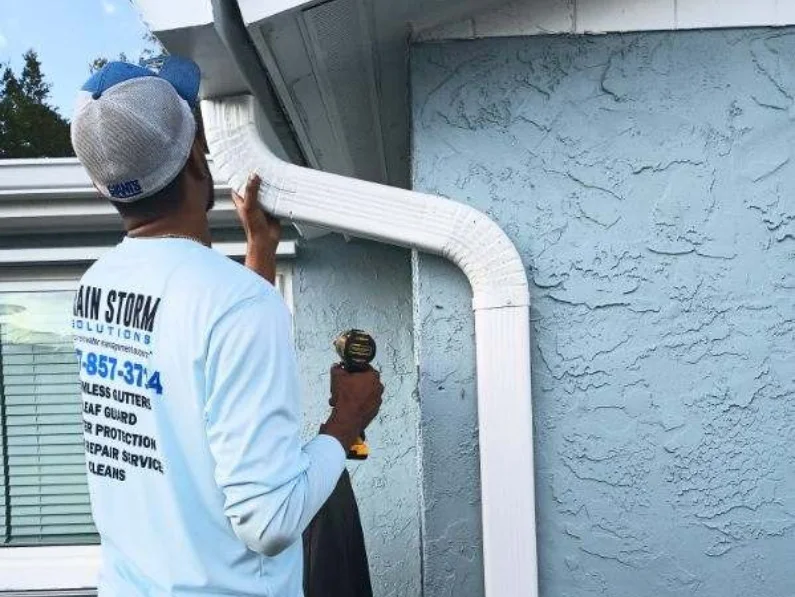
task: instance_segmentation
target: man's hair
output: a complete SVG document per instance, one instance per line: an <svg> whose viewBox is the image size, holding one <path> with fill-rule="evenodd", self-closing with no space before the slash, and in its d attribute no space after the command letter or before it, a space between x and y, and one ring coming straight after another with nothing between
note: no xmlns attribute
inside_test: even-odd
<svg viewBox="0 0 795 597"><path fill-rule="evenodd" d="M187 164L176 177L161 190L151 195L133 202L126 202L110 201L122 217L142 221L151 221L171 214L179 208L184 200L184 180Z"/></svg>

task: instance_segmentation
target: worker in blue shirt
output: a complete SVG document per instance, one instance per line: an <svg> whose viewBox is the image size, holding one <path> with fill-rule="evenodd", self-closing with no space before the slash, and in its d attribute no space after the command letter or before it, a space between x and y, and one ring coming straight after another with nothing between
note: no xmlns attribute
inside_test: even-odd
<svg viewBox="0 0 795 597"><path fill-rule="evenodd" d="M120 213L127 235L85 273L75 296L72 325L82 387L86 459L93 516L101 538L103 562L99 582L100 597L219 596L298 597L302 595L302 533L329 496L343 472L347 449L378 413L383 387L375 370L351 375L337 366L331 370L331 414L315 438L303 445L300 438L299 388L290 313L273 284L280 227L258 204L259 178L253 177L234 200L248 240L245 267L212 250L207 214L213 204L213 184L195 114L200 75L195 63L169 56L157 73L131 64L112 62L93 75L82 88L71 124L72 146L96 188Z"/></svg>

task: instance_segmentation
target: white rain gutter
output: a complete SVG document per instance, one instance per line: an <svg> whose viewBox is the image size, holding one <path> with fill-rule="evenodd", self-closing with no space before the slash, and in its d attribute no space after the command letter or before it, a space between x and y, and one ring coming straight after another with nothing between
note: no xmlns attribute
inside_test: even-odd
<svg viewBox="0 0 795 597"><path fill-rule="evenodd" d="M531 405L529 323L529 292L526 274L518 252L502 230L484 214L464 204L445 199L299 167L276 158L258 135L256 101L250 95L202 101L202 112L208 144L219 173L234 189L242 189L250 172L257 172L263 180L259 201L270 212L297 225L308 224L359 237L442 255L463 269L472 287L475 319L485 592L487 597L537 597L537 576L532 413Z"/></svg>

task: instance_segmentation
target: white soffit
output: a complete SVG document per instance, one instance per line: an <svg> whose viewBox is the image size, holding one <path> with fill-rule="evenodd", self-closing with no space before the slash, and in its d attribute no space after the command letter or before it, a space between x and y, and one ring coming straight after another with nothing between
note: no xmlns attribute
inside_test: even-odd
<svg viewBox="0 0 795 597"><path fill-rule="evenodd" d="M213 19L212 9L210 0L135 0L134 5L137 5L138 11L144 21L151 31L155 32L199 26L211 23Z"/></svg>
<svg viewBox="0 0 795 597"><path fill-rule="evenodd" d="M382 101L377 85L379 71L372 5L368 0L333 0L333 1L280 15L269 21L247 22L247 27L304 150L310 157L309 162L322 170L372 181L397 183L396 177L389 174L381 118L382 113L388 114L395 109L395 102ZM407 142L393 139L403 152L407 151ZM404 74L395 73L406 88L407 80Z"/></svg>
<svg viewBox="0 0 795 597"><path fill-rule="evenodd" d="M405 188L409 186L409 110L408 51L410 35L413 30L468 15L493 5L500 0L332 0L321 2L238 0L241 15L282 104L290 118L297 137L311 165L326 171Z"/></svg>
<svg viewBox="0 0 795 597"><path fill-rule="evenodd" d="M257 21L271 17L287 11L307 5L312 4L312 0L238 0L238 4L246 22L250 22Z"/></svg>

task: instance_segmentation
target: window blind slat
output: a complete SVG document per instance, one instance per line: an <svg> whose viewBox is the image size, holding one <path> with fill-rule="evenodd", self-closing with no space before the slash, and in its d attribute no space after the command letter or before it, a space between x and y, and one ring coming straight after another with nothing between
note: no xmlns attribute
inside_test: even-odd
<svg viewBox="0 0 795 597"><path fill-rule="evenodd" d="M34 379L37 375L66 376L65 381L72 381L68 378L76 378L78 372L77 363L70 360L68 363L32 363L10 364L4 361L3 368L3 374L6 381L10 385L16 385L12 381L19 379L22 384L27 380Z"/></svg>
<svg viewBox="0 0 795 597"><path fill-rule="evenodd" d="M7 425L10 434L11 428L18 427L24 427L29 428L49 426L62 426L67 427L76 426L82 431L82 415L79 413L61 414L45 414L15 415L12 413L7 413Z"/></svg>
<svg viewBox="0 0 795 597"><path fill-rule="evenodd" d="M4 394L7 396L34 396L43 395L76 396L80 390L76 378L73 382L60 384L43 384L13 385L4 387Z"/></svg>
<svg viewBox="0 0 795 597"><path fill-rule="evenodd" d="M59 365L76 365L76 357L71 348L69 350L55 351L47 353L29 354L18 354L4 355L3 364L8 367L20 365L46 365L50 364Z"/></svg>
<svg viewBox="0 0 795 597"><path fill-rule="evenodd" d="M44 457L37 455L16 455L18 454L9 455L8 460L10 467L27 466L35 465L42 466L46 466L66 464L85 464L84 455L81 453L75 453L73 454L55 454Z"/></svg>
<svg viewBox="0 0 795 597"><path fill-rule="evenodd" d="M96 544L98 541L95 533L90 534L86 533L79 534L72 533L62 536L55 535L44 537L39 536L27 537L14 537L8 543L8 547L51 545L65 545L69 546L74 545L89 545ZM77 597L96 597L96 593L89 593Z"/></svg>
<svg viewBox="0 0 795 597"><path fill-rule="evenodd" d="M71 535L96 533L93 525L80 522L76 522L73 524L59 524L55 525L43 524L22 524L15 527L14 534L15 538L19 539L28 538L52 536L63 536L68 537Z"/></svg>
<svg viewBox="0 0 795 597"><path fill-rule="evenodd" d="M22 416L51 415L76 415L82 419L80 405L73 402L64 402L53 404L38 404L34 403L28 404L7 404L6 409L6 416L10 418Z"/></svg>
<svg viewBox="0 0 795 597"><path fill-rule="evenodd" d="M78 473L53 475L18 475L14 472L9 476L8 483L11 488L20 487L42 487L51 486L60 487L65 484L69 484L76 485L85 479L85 470Z"/></svg>
<svg viewBox="0 0 795 597"><path fill-rule="evenodd" d="M52 446L63 446L67 448L78 442L82 442L83 438L82 433L77 433L58 435L41 436L36 434L35 430L27 434L20 433L16 435L8 435L9 452L13 448L21 447Z"/></svg>
<svg viewBox="0 0 795 597"><path fill-rule="evenodd" d="M22 525L53 524L54 525L65 525L82 524L75 521L75 515L85 515L90 513L86 507L80 507L59 505L56 509L50 507L23 506L15 508L15 523Z"/></svg>
<svg viewBox="0 0 795 597"><path fill-rule="evenodd" d="M10 497L12 502L17 498L39 496L77 495L83 492L87 492L87 485L84 478L83 483L63 483L59 485L43 486L10 486Z"/></svg>
<svg viewBox="0 0 795 597"><path fill-rule="evenodd" d="M59 476L70 475L81 475L85 473L85 465L81 463L75 464L55 464L16 466L14 469L14 478L39 477Z"/></svg>
<svg viewBox="0 0 795 597"><path fill-rule="evenodd" d="M62 425L47 426L43 425L36 428L30 427L10 427L8 431L9 448L18 441L23 445L31 445L30 442L35 442L41 445L64 443L72 443L76 441L82 441L82 427L76 425L66 428Z"/></svg>
<svg viewBox="0 0 795 597"><path fill-rule="evenodd" d="M69 373L38 373L30 375L19 374L15 375L10 375L4 379L4 385L10 389L14 386L32 387L42 386L69 385L71 389L70 393L74 394L77 385L78 377L73 371Z"/></svg>
<svg viewBox="0 0 795 597"><path fill-rule="evenodd" d="M80 493L53 495L13 496L10 501L12 507L23 506L49 506L70 505L87 505L91 503L88 494ZM81 490L86 489L83 486Z"/></svg>
<svg viewBox="0 0 795 597"><path fill-rule="evenodd" d="M13 455L17 457L24 457L28 456L39 457L46 457L50 456L83 454L83 449L82 445L73 444L64 446L58 445L48 445L16 446L13 451Z"/></svg>
<svg viewBox="0 0 795 597"><path fill-rule="evenodd" d="M68 405L79 412L82 407L79 401L79 397L69 396L62 394L42 395L29 394L25 395L16 395L6 396L6 403L7 407L18 406Z"/></svg>
<svg viewBox="0 0 795 597"><path fill-rule="evenodd" d="M24 340L12 339L10 345L8 341L8 334L3 334L3 341L7 344L9 349L5 354L21 354L38 356L41 355L45 356L55 354L73 354L74 348L71 340L63 341L55 340L56 336L50 334L49 339L52 341L37 344L29 338ZM72 313L67 313L68 318Z"/></svg>

